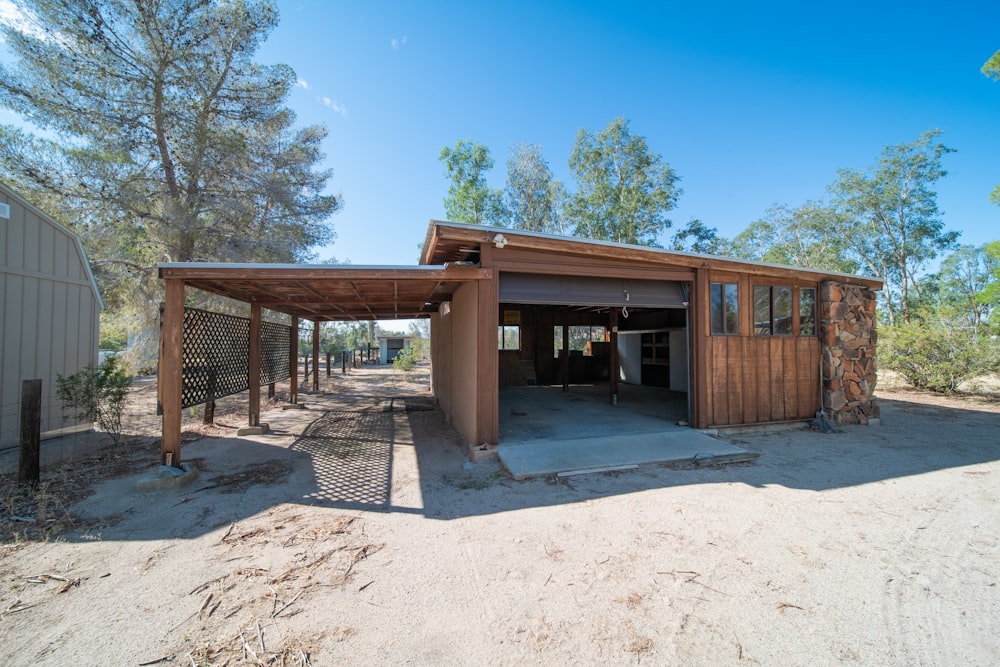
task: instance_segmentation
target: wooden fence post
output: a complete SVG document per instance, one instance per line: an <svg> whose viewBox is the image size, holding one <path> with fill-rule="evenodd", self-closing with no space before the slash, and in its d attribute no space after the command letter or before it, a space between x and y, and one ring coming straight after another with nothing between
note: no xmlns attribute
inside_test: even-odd
<svg viewBox="0 0 1000 667"><path fill-rule="evenodd" d="M40 480L40 432L42 379L35 379L22 381L20 416L20 453L18 482L27 483L33 488L37 486Z"/></svg>
<svg viewBox="0 0 1000 667"><path fill-rule="evenodd" d="M207 425L214 424L214 418L216 406L215 397L217 378L216 369L210 366L207 371L208 375L208 394L210 398L205 404L202 423Z"/></svg>

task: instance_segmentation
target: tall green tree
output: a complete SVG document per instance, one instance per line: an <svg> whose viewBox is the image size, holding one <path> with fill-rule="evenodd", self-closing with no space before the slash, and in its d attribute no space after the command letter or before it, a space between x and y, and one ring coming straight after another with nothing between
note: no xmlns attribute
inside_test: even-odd
<svg viewBox="0 0 1000 667"><path fill-rule="evenodd" d="M692 219L674 234L669 245L670 249L678 251L712 254L725 254L729 252L730 243L723 237L719 237L717 228L706 226L701 220Z"/></svg>
<svg viewBox="0 0 1000 667"><path fill-rule="evenodd" d="M576 235L595 239L642 245L657 245L660 235L672 225L666 214L675 206L682 191L678 186L679 178L673 169L649 148L644 137L631 134L628 121L619 116L596 135L581 128L569 161L577 182L577 191L569 200L566 207L567 220L574 225Z"/></svg>
<svg viewBox="0 0 1000 667"><path fill-rule="evenodd" d="M841 169L831 189L841 222L840 229L849 251L867 271L885 282L884 299L889 323L894 325L898 316L908 323L912 312L910 290L915 285L920 269L930 260L956 244L959 232L945 230L937 204L936 182L946 175L942 162L944 156L953 151L938 141L941 130L929 130L912 142L885 147L878 162L867 171Z"/></svg>
<svg viewBox="0 0 1000 667"><path fill-rule="evenodd" d="M991 56L983 66L981 70L986 76L996 81L1000 81L1000 49ZM992 192L991 197L991 201L1000 207L1000 185L997 185Z"/></svg>
<svg viewBox="0 0 1000 667"><path fill-rule="evenodd" d="M518 144L512 148L507 164L507 177L504 192L504 199L511 228L550 233L563 233L562 206L566 197L565 190L561 182L554 178L540 146L528 144Z"/></svg>
<svg viewBox="0 0 1000 667"><path fill-rule="evenodd" d="M730 252L735 256L760 261L851 273L857 269L857 263L848 257L845 238L842 233L843 221L839 213L831 206L822 202L809 202L794 209L786 205L775 205L731 241Z"/></svg>
<svg viewBox="0 0 1000 667"><path fill-rule="evenodd" d="M294 261L308 256L310 247L333 237L326 219L341 206L337 197L322 194L331 172L316 169L326 131L321 125L295 129L295 115L283 105L296 78L290 67L255 63L254 54L279 19L273 3L255 0L22 0L19 4L26 21L2 28L11 59L0 67L0 105L19 114L36 131L0 126L0 169L37 202L81 231L104 286L119 278L123 294L135 289L137 277L154 286L154 262L207 260Z"/></svg>
<svg viewBox="0 0 1000 667"><path fill-rule="evenodd" d="M947 318L958 320L976 336L987 323L993 310L998 306L994 289L990 288L1000 280L1000 257L992 255L987 249L987 245L980 246L962 245L944 259L941 264L937 277L941 315Z"/></svg>
<svg viewBox="0 0 1000 667"><path fill-rule="evenodd" d="M502 224L506 219L502 191L489 187L484 174L494 166L494 161L488 149L485 145L469 140L458 140L454 146L443 148L438 158L445 166L445 173L450 182L448 193L444 200L445 212L449 220L473 224Z"/></svg>

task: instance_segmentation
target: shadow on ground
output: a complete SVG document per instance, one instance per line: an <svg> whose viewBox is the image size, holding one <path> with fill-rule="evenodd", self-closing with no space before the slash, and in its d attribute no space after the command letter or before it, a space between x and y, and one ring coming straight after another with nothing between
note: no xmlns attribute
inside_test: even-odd
<svg viewBox="0 0 1000 667"><path fill-rule="evenodd" d="M310 409L284 414L286 434L247 439L207 438L186 445L186 457L201 470L201 477L186 489L141 494L135 488L135 475L106 480L75 510L85 517L118 517L118 521L103 529L72 535L68 539L132 540L194 537L242 520L283 503L343 510L402 513L444 520L581 502L598 498L696 484L744 484L760 488L773 485L816 492L985 463L1000 459L1000 413L898 400L882 400L882 426L844 428L842 433L827 434L806 430L734 437L733 442L760 454L757 463L687 469L649 464L627 472L594 474L564 479L511 480L494 460L470 465L458 435L446 424L427 393L417 396L371 398L360 396L347 408L323 409L323 396L309 396ZM291 419L299 420L298 432L291 425Z"/></svg>

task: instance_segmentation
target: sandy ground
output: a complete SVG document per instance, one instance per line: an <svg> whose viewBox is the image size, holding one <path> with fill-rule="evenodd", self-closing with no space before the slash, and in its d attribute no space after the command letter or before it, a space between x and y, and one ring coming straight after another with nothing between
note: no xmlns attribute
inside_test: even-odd
<svg viewBox="0 0 1000 667"><path fill-rule="evenodd" d="M51 503L40 523L67 525L48 539L26 539L32 524L15 520L15 500L0 508L0 528L14 537L0 546L0 665L404 664L814 664L983 665L1000 663L1000 402L943 398L895 387L882 392L882 426L845 428L841 434L800 431L734 436L732 440L761 454L755 463L705 469L645 466L633 471L514 483L494 462L468 464L457 437L431 406L423 383L395 380L390 371L365 371L334 380L337 396L303 396L310 409L266 414L276 434L254 438L202 437L184 445L184 455L202 474L186 489L140 493L135 483L155 459L155 447L137 446L91 469L87 484L59 469L48 472L49 489L71 485L81 501L66 507Z"/></svg>

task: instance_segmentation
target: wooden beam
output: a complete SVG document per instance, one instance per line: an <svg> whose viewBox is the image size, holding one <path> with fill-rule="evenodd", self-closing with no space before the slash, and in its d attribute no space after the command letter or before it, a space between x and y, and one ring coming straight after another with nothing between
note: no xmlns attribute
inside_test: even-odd
<svg viewBox="0 0 1000 667"><path fill-rule="evenodd" d="M609 324L608 331L610 332L609 341L609 349L610 367L609 372L610 400L611 404L617 406L618 402L618 386L619 382L618 355L618 309L611 309L609 316Z"/></svg>
<svg viewBox="0 0 1000 667"><path fill-rule="evenodd" d="M195 286L198 281L222 280L227 282L242 280L255 283L272 281L285 284L302 280L319 281L379 281L383 280L424 281L442 280L449 281L492 280L492 270L472 266L430 267L421 266L407 267L330 267L320 268L304 265L300 266L257 264L229 264L209 265L197 263L159 265L158 269L160 277L164 279L174 278L183 279L190 285Z"/></svg>
<svg viewBox="0 0 1000 667"><path fill-rule="evenodd" d="M261 334L261 306L255 303L251 303L249 327L249 353L248 376L249 393L248 422L249 427L256 427L260 425Z"/></svg>
<svg viewBox="0 0 1000 667"><path fill-rule="evenodd" d="M164 465L179 466L181 462L182 394L183 340L183 327L185 286L183 280L167 279L165 286L165 302L161 335L161 356L157 380L161 385L162 411L161 463Z"/></svg>
<svg viewBox="0 0 1000 667"><path fill-rule="evenodd" d="M348 281L347 283L352 289L360 301L365 307L368 313L372 315L373 319L377 319L374 313L369 306L366 299L362 294L354 282Z"/></svg>
<svg viewBox="0 0 1000 667"><path fill-rule="evenodd" d="M289 347L290 379L289 403L294 404L298 404L298 338L299 318L293 315L291 321Z"/></svg>
<svg viewBox="0 0 1000 667"><path fill-rule="evenodd" d="M705 269L698 269L689 299L690 353L691 375L691 407L690 424L696 428L707 428L710 420L708 400L708 383L711 351L710 340L710 312L709 271Z"/></svg>
<svg viewBox="0 0 1000 667"><path fill-rule="evenodd" d="M564 322L562 326L562 356L561 363L563 375L563 392L568 392L569 386L569 326Z"/></svg>
<svg viewBox="0 0 1000 667"><path fill-rule="evenodd" d="M315 320L313 322L313 338L312 342L313 360L312 387L313 391L318 392L319 390L319 378L318 365L320 345L320 322Z"/></svg>
<svg viewBox="0 0 1000 667"><path fill-rule="evenodd" d="M498 444L498 432L499 352L497 342L499 311L498 294L499 290L497 281L489 280L478 281L477 354L477 425L478 443ZM490 266L492 246L484 246L480 263L485 266Z"/></svg>

